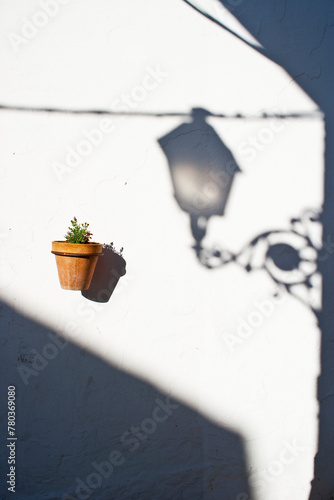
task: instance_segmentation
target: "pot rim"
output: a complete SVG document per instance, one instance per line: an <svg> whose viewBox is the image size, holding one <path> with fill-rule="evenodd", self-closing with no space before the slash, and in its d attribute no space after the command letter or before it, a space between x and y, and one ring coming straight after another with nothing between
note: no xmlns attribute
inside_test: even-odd
<svg viewBox="0 0 334 500"><path fill-rule="evenodd" d="M82 245L86 246L87 245L102 245L102 243L95 242L79 243L71 243L66 240L53 240L52 243L63 243L69 245Z"/></svg>
<svg viewBox="0 0 334 500"><path fill-rule="evenodd" d="M103 244L95 242L81 243L70 243L65 240L60 241L56 240L52 242L52 248L51 253L62 256L76 256L80 257L89 256L99 256L103 255L102 252Z"/></svg>

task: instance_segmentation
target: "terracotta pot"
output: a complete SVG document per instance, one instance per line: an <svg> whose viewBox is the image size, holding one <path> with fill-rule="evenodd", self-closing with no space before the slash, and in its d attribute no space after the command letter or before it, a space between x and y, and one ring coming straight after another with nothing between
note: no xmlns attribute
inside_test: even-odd
<svg viewBox="0 0 334 500"><path fill-rule="evenodd" d="M94 272L98 258L102 253L102 244L98 243L75 244L64 241L52 241L52 252L55 256L60 284L62 289L71 290L86 290L89 288Z"/></svg>

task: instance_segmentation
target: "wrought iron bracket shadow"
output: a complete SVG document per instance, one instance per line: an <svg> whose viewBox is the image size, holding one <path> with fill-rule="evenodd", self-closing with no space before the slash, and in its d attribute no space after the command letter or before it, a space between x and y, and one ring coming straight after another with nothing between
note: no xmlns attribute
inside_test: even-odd
<svg viewBox="0 0 334 500"><path fill-rule="evenodd" d="M271 230L261 233L244 246L239 252L235 253L219 247L207 248L203 246L201 242L197 242L193 247L200 263L209 269L215 269L234 262L246 271L265 270L274 282L306 305L317 315L321 309L321 276L318 270L318 263L329 257L333 251L331 247L327 249L322 248L321 241L321 224L320 211L313 209L303 211L302 217L290 219L290 228L279 230Z"/></svg>

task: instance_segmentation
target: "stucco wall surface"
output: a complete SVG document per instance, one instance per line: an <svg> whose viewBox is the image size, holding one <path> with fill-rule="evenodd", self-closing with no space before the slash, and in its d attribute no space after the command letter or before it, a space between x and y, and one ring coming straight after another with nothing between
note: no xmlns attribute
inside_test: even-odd
<svg viewBox="0 0 334 500"><path fill-rule="evenodd" d="M0 80L0 104L20 109L0 109L0 165L1 191L0 262L2 409L4 416L1 432L3 458L1 499L121 499L306 500L310 492L318 432L317 378L320 372L320 331L317 320L321 305L321 278L315 262L321 246L321 228L318 217L324 198L324 117L317 104L283 68L250 46L262 47L232 13L219 2L196 4L241 36L249 45L179 0L61 1L2 1L1 32L1 57L6 77ZM167 157L159 140L182 125L195 124L198 152L216 161L219 153L209 151L208 137L197 128L193 108L206 109L205 122L231 152L240 171L235 176L224 214L203 219L199 202L197 223L207 225L197 255L188 211L180 209ZM127 269L107 302L90 300L84 293L61 290L50 242L62 239L73 216L89 223L95 241L122 247ZM7 386L16 387L16 495L8 491L7 405ZM191 193L191 165L186 165L179 189L187 196ZM100 300L116 282L112 269L106 269L108 285L101 286ZM211 178L201 202L215 196L216 181ZM110 110L112 114L80 113L84 110ZM175 156L187 147L180 139ZM208 180L206 170L202 177L202 188ZM286 262L281 254L290 249Z"/></svg>

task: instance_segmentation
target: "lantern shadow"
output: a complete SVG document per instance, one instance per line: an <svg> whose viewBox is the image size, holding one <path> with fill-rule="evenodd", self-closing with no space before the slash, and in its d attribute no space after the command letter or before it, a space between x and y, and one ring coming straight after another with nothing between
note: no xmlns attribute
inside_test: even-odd
<svg viewBox="0 0 334 500"><path fill-rule="evenodd" d="M116 367L44 325L23 316L0 300L0 324L8 333L8 340L0 351L0 366L2 386L0 397L2 422L7 422L8 403L7 396L9 383L16 388L17 400L24 411L17 411L17 444L16 469L19 473L17 485L20 499L49 500L90 498L141 500L181 498L185 500L203 499L220 500L250 499L252 495L249 478L244 436L194 410L181 400L173 400L152 384ZM0 478L1 492L7 489L7 459L4 455L0 460L5 472Z"/></svg>
<svg viewBox="0 0 334 500"><path fill-rule="evenodd" d="M181 125L157 141L167 157L174 190L175 199L182 210L188 213L190 217L192 234L196 242L196 247L200 247L200 243L205 236L208 219L214 215L224 216L225 209L230 193L235 174L240 170L231 152L218 135L212 126L207 123L206 118L212 114L203 108L193 108L191 113L192 121Z"/></svg>
<svg viewBox="0 0 334 500"><path fill-rule="evenodd" d="M120 278L126 274L126 262L122 256L113 249L113 245L103 244L103 255L99 257L93 277L89 289L81 292L82 296L89 300L96 302L104 303L108 302L116 287Z"/></svg>
<svg viewBox="0 0 334 500"><path fill-rule="evenodd" d="M334 125L333 84L333 52L334 32L327 27L332 26L334 17L333 2L326 0L319 3L311 2L306 4L301 0L289 3L264 0L250 4L242 1L219 0L220 4L229 11L240 24L257 41L255 45L214 17L187 0L183 0L190 7L243 42L247 46L260 53L279 66L297 83L324 113L325 123L325 150L324 195L323 210L321 216L322 230L322 247L317 257L318 271L322 280L321 291L322 296L318 322L321 333L321 370L318 382L317 393L319 404L319 431L318 450L314 463L314 477L312 481L310 499L334 498L334 481L333 476L334 460L334 430L331 418L334 412L333 382L334 339L333 332L334 265L332 239L334 231L333 211L334 207L334 159L333 136ZM280 252L288 249L277 247L268 254L274 262L282 267L289 266L285 257L279 256ZM296 263L296 258L290 251L290 255ZM265 26L270 29L261 29Z"/></svg>

